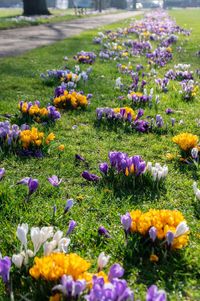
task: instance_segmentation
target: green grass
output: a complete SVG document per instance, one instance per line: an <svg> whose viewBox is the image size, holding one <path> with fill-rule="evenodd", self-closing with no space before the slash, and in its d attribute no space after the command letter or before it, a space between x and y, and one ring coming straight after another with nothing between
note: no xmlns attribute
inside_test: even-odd
<svg viewBox="0 0 200 301"><path fill-rule="evenodd" d="M154 283L168 292L169 300L199 300L200 237L198 230L200 225L198 213L194 204L194 197L192 189L193 180L199 180L200 173L191 168L176 161L166 161L166 152L176 154L178 148L171 142L172 135L186 130L199 136L199 128L194 120L199 117L200 102L199 95L195 101L186 103L180 97L178 93L178 84L170 85L170 91L166 94L161 93L161 101L158 107L158 112L167 120L171 119L165 113L165 109L170 107L177 111L173 116L177 122L174 132L163 135L149 134L125 133L120 129L116 132L94 127L96 107L131 105L127 100L120 102L117 96L127 93L121 93L113 88L117 77L121 76L123 81L130 82L126 77L118 73L116 66L117 62L110 61L103 63L98 59L94 65L90 80L86 86L81 83L80 90L93 94L91 105L88 110L63 113L61 118L52 130L55 134L59 142L65 144L65 151L60 158L55 150L49 156L42 159L21 159L15 156L1 155L1 166L6 168L6 176L0 184L0 250L4 254L10 255L17 251L19 246L15 234L16 228L19 223L26 222L31 226L42 226L52 224L52 208L55 203L58 209L54 225L66 232L69 220L73 219L77 221L78 225L71 238L70 251L76 252L95 263L97 257L102 250L111 255L110 263L119 262L125 267L128 282L135 292L136 300L145 295L146 287ZM87 31L79 36L73 37L50 46L37 49L15 58L0 59L0 78L1 84L0 105L1 113L16 114L18 101L26 99L30 101L39 99L43 104L47 104L53 95L54 87L43 84L40 76L45 70L67 66L74 67L73 55L82 49L98 51L99 47L92 44L92 39L97 31ZM161 258L157 264L151 264L148 258L142 257L139 249L130 250L125 248L122 228L120 224L120 215L132 209L147 210L152 207L162 209L177 209L182 211L191 229L190 244L186 249L176 253L166 259ZM98 163L106 161L109 150L117 150L126 152L130 155L139 154L147 161L167 163L169 167L169 175L164 188L159 196L152 198L150 194L143 192L138 195L134 192L117 195L112 192L87 183L81 178L80 173L87 168L84 163L74 165L74 156L77 152L85 158L91 172L98 173ZM200 38L199 9L193 10L179 10L170 12L180 26L193 27L192 37L182 39L178 42L186 51L178 55L175 50L177 45L173 46L174 60L162 69L158 69L159 78L176 63L190 63L194 71L199 65L200 61L195 55L196 51L200 49ZM27 175L39 179L40 186L38 192L34 194L28 204L24 204L25 188L20 186L16 186L16 182ZM59 192L51 187L46 178L54 174L60 175L63 179ZM104 226L110 231L112 238L108 240L99 240L97 236L97 230L100 225ZM75 199L75 205L69 213L62 217L62 213L67 198ZM117 28L128 25L127 21L102 28L100 30ZM145 115L156 115L155 108L145 108ZM133 58L134 64L147 62L142 58ZM149 79L148 88L154 86L154 79ZM66 55L71 59L67 63L62 59ZM184 120L184 125L178 125L179 120ZM72 125L78 125L76 129L72 129ZM2 292L2 300L6 300Z"/></svg>
<svg viewBox="0 0 200 301"><path fill-rule="evenodd" d="M44 16L38 17L38 18L34 20L14 19L17 17L21 16L23 12L23 10L18 8L14 9L10 9L0 8L0 30L7 29L17 28L36 25L55 23L67 21L77 19L95 16L100 15L97 13L92 13L88 10L87 15L75 15L74 10L72 9L61 10L57 9L50 8L49 10L51 14L51 15L46 17ZM113 12L108 12L111 13L119 13L123 10L117 10Z"/></svg>
<svg viewBox="0 0 200 301"><path fill-rule="evenodd" d="M46 17L42 16L32 21L28 20L22 20L16 19L15 21L15 18L21 16L24 10L20 9L2 9L4 8L0 9L0 30L3 29L8 29L22 27L27 26L44 24L60 22L66 21L78 18L81 18L74 15L74 11L71 9L64 10L64 11L56 9L49 9L52 15L50 17Z"/></svg>

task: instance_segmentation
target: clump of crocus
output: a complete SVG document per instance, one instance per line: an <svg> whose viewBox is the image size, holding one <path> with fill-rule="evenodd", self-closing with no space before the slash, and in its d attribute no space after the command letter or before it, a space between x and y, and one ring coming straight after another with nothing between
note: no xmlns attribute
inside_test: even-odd
<svg viewBox="0 0 200 301"><path fill-rule="evenodd" d="M70 91L65 90L59 91L58 92L58 87L55 93L55 97L53 101L53 103L55 106L55 107L67 110L68 109L76 109L80 107L81 108L85 108L87 107L89 103L89 99L91 98L91 94L87 96L85 96L82 92Z"/></svg>
<svg viewBox="0 0 200 301"><path fill-rule="evenodd" d="M45 136L44 132L39 132L39 130L37 128L33 127L30 129L22 130L20 133L19 138L19 142L21 145L23 154L28 155L42 156L43 152L47 151L50 143L55 139L55 137L54 133L51 133L45 137Z"/></svg>
<svg viewBox="0 0 200 301"><path fill-rule="evenodd" d="M197 162L199 149L198 147L198 143L199 139L197 135L195 135L185 132L187 133L182 133L172 138L172 141L178 145L181 151L181 155L184 161L185 162L189 162L192 158L192 161L196 160ZM189 161L188 160L189 158Z"/></svg>
<svg viewBox="0 0 200 301"><path fill-rule="evenodd" d="M94 52L90 52L82 51L80 52L78 52L74 57L74 59L80 63L87 64L93 64L95 62L96 56Z"/></svg>
<svg viewBox="0 0 200 301"><path fill-rule="evenodd" d="M150 103L152 100L152 94L149 95L145 93L139 92L134 92L130 91L128 95L128 99L132 100L132 101L134 105L138 104L143 105L147 103Z"/></svg>
<svg viewBox="0 0 200 301"><path fill-rule="evenodd" d="M54 122L62 116L60 114L54 106L49 105L46 107L40 107L40 102L38 101L33 102L35 103L29 102L25 102L21 101L18 106L20 111L22 115L22 118L25 122L34 121L38 123L45 122Z"/></svg>
<svg viewBox="0 0 200 301"><path fill-rule="evenodd" d="M169 250L181 249L185 247L188 243L189 239L189 227L188 227L184 217L180 211L176 210L163 210L151 209L148 211L143 213L142 211L138 210L134 210L121 217L121 221L124 229L127 235L137 233L141 235L147 242L149 241L151 246L154 247L158 246L160 249Z"/></svg>
<svg viewBox="0 0 200 301"><path fill-rule="evenodd" d="M99 164L99 170L101 173L102 177L92 174L86 171L81 174L86 180L91 181L98 181L104 183L111 184L119 188L131 187L133 186L146 184L150 182L155 183L157 188L163 179L167 176L168 170L167 166L162 167L159 163L156 163L154 168L151 163L146 164L142 157L138 155L130 157L125 153L116 151L112 151L114 152L109 152L109 163L105 162Z"/></svg>
<svg viewBox="0 0 200 301"><path fill-rule="evenodd" d="M27 235L28 237L29 228L28 224L22 224L18 225L16 233L17 237L21 243L20 253L12 255L12 261L17 268L21 268L24 265L28 265L29 261L29 258L33 258L43 247L43 252L44 256L49 255L54 252L67 253L69 244L70 243L70 239L66 237L63 237L63 232L59 230L54 232L54 228L52 226L39 228L40 227L32 227L30 230L31 243L28 240ZM33 245L33 251L30 247L29 249L30 243Z"/></svg>
<svg viewBox="0 0 200 301"><path fill-rule="evenodd" d="M181 94L183 99L187 101L194 100L197 95L197 94L199 90L199 88L197 84L192 80L185 80L180 83L181 87L180 94Z"/></svg>

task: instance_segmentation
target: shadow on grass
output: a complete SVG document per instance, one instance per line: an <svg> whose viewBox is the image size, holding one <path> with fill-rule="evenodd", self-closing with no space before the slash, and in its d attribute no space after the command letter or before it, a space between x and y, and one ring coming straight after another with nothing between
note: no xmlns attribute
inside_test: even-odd
<svg viewBox="0 0 200 301"><path fill-rule="evenodd" d="M195 166L195 165L191 163L192 164L183 163L185 162L176 161L174 165L174 168L179 171L179 172L185 176L188 175L186 176L193 177L191 178L195 181L199 180L199 172Z"/></svg>
<svg viewBox="0 0 200 301"><path fill-rule="evenodd" d="M137 283L142 283L149 287L150 286L160 281L164 282L166 291L170 292L174 292L177 288L179 291L183 289L185 285L188 281L188 274L193 273L193 279L198 279L199 275L199 267L194 264L189 263L186 259L185 252L188 252L185 250L169 251L166 256L164 254L160 254L158 263L151 262L149 259L151 254L151 247L146 243L140 243L141 239L136 241L130 240L126 248L123 264L123 266L125 269L127 279L131 274L134 267L138 270Z"/></svg>

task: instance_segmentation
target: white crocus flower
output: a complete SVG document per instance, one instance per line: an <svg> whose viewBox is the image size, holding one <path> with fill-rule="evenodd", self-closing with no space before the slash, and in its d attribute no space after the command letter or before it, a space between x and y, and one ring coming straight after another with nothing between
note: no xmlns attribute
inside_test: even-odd
<svg viewBox="0 0 200 301"><path fill-rule="evenodd" d="M28 224L24 224L24 222L22 225L18 225L16 234L22 245L23 246L24 246L26 250L27 248L27 238L28 228Z"/></svg>
<svg viewBox="0 0 200 301"><path fill-rule="evenodd" d="M32 227L31 230L31 239L33 243L34 247L34 255L38 252L42 244L46 242L49 238L53 236L53 227L44 227L40 229L41 228L36 227Z"/></svg>
<svg viewBox="0 0 200 301"><path fill-rule="evenodd" d="M115 88L120 89L121 89L123 85L121 81L121 77L118 77L115 82Z"/></svg>
<svg viewBox="0 0 200 301"><path fill-rule="evenodd" d="M60 252L67 253L68 251L68 247L70 243L70 239L68 238L63 238L59 241L58 245L58 249Z"/></svg>
<svg viewBox="0 0 200 301"><path fill-rule="evenodd" d="M193 190L195 195L198 200L200 200L200 191L197 187L197 183L195 181L192 186L193 186Z"/></svg>
<svg viewBox="0 0 200 301"><path fill-rule="evenodd" d="M57 242L57 245L58 243L61 239L63 236L63 232L59 230L54 234L53 239L54 240Z"/></svg>
<svg viewBox="0 0 200 301"><path fill-rule="evenodd" d="M22 266L24 260L24 256L20 253L21 254L13 254L12 259L12 261L15 266L20 269Z"/></svg>
<svg viewBox="0 0 200 301"><path fill-rule="evenodd" d="M146 170L150 171L151 173L152 169L152 162L148 162L146 168Z"/></svg>
<svg viewBox="0 0 200 301"><path fill-rule="evenodd" d="M109 254L107 257L104 252L101 252L99 256L97 261L98 265L98 268L100 271L107 265L110 258Z"/></svg>
<svg viewBox="0 0 200 301"><path fill-rule="evenodd" d="M180 236L183 235L189 231L189 227L188 227L186 222L184 221L182 222L180 222L178 226L176 228L175 234L175 238Z"/></svg>
<svg viewBox="0 0 200 301"><path fill-rule="evenodd" d="M51 242L45 242L43 246L44 252L44 256L50 255L54 250L56 248L57 244L56 240L52 240Z"/></svg>

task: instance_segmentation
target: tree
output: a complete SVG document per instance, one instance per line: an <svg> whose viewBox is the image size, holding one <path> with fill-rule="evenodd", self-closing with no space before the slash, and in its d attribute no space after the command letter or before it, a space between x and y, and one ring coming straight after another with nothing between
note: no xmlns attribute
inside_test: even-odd
<svg viewBox="0 0 200 301"><path fill-rule="evenodd" d="M51 13L48 10L46 0L23 0L23 6L24 10L23 14L26 16L35 15L48 15Z"/></svg>
<svg viewBox="0 0 200 301"><path fill-rule="evenodd" d="M134 11L136 8L136 4L137 0L133 0L132 5Z"/></svg>
<svg viewBox="0 0 200 301"><path fill-rule="evenodd" d="M127 1L125 0L112 0L111 2L111 6L119 9L126 9L127 7Z"/></svg>

